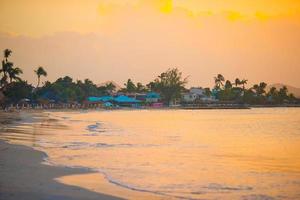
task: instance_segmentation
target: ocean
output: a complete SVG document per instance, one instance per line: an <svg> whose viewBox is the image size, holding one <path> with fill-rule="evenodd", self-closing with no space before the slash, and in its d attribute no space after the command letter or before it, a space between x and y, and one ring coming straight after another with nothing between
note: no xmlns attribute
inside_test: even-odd
<svg viewBox="0 0 300 200"><path fill-rule="evenodd" d="M153 194L164 199L240 199L244 200L294 199L300 199L300 108L255 108L248 110L120 110L106 111L102 110L84 111L45 111L35 115L21 114L22 119L17 124L6 127L6 131L0 135L0 139L13 143L26 145L47 153L45 164L73 167L86 168L103 175L109 184L132 191ZM125 198L131 198L123 194Z"/></svg>

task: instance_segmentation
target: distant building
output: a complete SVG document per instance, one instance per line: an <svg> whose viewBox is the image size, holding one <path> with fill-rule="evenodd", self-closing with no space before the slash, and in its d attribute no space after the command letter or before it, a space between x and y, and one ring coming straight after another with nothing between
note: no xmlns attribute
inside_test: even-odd
<svg viewBox="0 0 300 200"><path fill-rule="evenodd" d="M194 93L186 92L188 93L184 93L183 96L183 101L186 102L193 102L197 100L198 96L197 94L192 94Z"/></svg>
<svg viewBox="0 0 300 200"><path fill-rule="evenodd" d="M118 96L113 99L113 102L118 105L120 106L124 106L137 107L140 105L141 101L124 95L120 95L122 96Z"/></svg>
<svg viewBox="0 0 300 200"><path fill-rule="evenodd" d="M205 90L202 88L198 88L192 87L188 92L183 94L183 101L186 102L193 102L197 100L203 98L201 97L205 97Z"/></svg>
<svg viewBox="0 0 300 200"><path fill-rule="evenodd" d="M102 96L100 97L88 97L88 99L87 100L91 102L108 102L113 101L114 98L111 96Z"/></svg>
<svg viewBox="0 0 300 200"><path fill-rule="evenodd" d="M205 89L201 88L197 88L193 87L190 89L190 93L195 94L199 97L203 97L206 96L205 93Z"/></svg>
<svg viewBox="0 0 300 200"><path fill-rule="evenodd" d="M159 102L161 98L159 94L155 92L151 92L147 93L145 97L145 101L148 103L155 103Z"/></svg>
<svg viewBox="0 0 300 200"><path fill-rule="evenodd" d="M191 103L196 101L198 100L203 101L207 101L207 102L211 101L215 101L215 98L211 96L207 96L206 93L205 89L201 88L192 87L189 91L183 94L183 101L187 103Z"/></svg>
<svg viewBox="0 0 300 200"><path fill-rule="evenodd" d="M148 92L150 93L133 93L125 95L123 94L119 94L115 96L111 96L89 97L86 99L86 103L89 104L102 104L106 107L110 107L114 105L132 107L136 107L140 106L140 104L144 103L148 103L152 104L155 103L159 103L160 99L160 95L158 93L152 92Z"/></svg>
<svg viewBox="0 0 300 200"><path fill-rule="evenodd" d="M158 93L154 92L150 92L146 93L129 93L124 96L127 96L131 98L133 98L142 102L149 103L155 103L160 101L161 99L160 95Z"/></svg>

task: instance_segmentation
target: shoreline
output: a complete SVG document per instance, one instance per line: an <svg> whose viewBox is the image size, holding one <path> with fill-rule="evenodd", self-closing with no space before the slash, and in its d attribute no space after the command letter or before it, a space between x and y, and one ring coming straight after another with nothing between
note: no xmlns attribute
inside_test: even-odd
<svg viewBox="0 0 300 200"><path fill-rule="evenodd" d="M100 200L143 199L161 199L161 196L145 192L131 190L110 182L103 173L83 167L76 167L76 168L54 164L47 162L48 155L43 150L39 150L26 145L12 143L0 137L0 200L17 200L21 199L28 200L42 199L61 200ZM0 135L5 129L7 125L29 121L35 116L42 116L43 110L25 110L18 112L6 112L0 111ZM51 111L55 112L56 110L44 110L45 112ZM68 109L65 111L71 111Z"/></svg>
<svg viewBox="0 0 300 200"><path fill-rule="evenodd" d="M82 168L73 168L49 165L43 164L47 155L46 153L24 145L12 144L0 138L0 200L15 200L22 199L26 200L43 199L68 200L78 200L82 199L93 200L99 199L110 200L121 200L122 198L100 193L85 189L81 187L68 185L62 183L56 180L58 178L63 176L80 175L88 175L95 172ZM0 135L6 125L12 124L22 119L17 113L0 113L0 122L1 126Z"/></svg>
<svg viewBox="0 0 300 200"><path fill-rule="evenodd" d="M12 113L24 111L34 112L47 111L80 111L78 110L85 111L95 111L99 110L103 111L128 110L176 110L180 109L187 110L216 110L233 109L237 110L241 109L264 108L299 108L300 104L293 104L271 105L259 105L239 104L205 104L201 105L188 105L170 106L166 106L157 108L149 107L129 107L107 108L100 107L90 108L72 107L68 108L66 107L62 108L56 107L49 108L45 107L41 108L25 107L11 107L4 109L0 109L0 113ZM1 120L0 123L1 125Z"/></svg>
<svg viewBox="0 0 300 200"><path fill-rule="evenodd" d="M105 172L99 172L90 168L79 167L81 165L71 165L76 167L68 167L68 161L64 166L57 163L47 162L47 154L43 153L48 151L51 160L51 154L47 149L31 147L31 145L15 145L15 141L2 137L3 130L6 131L5 125L9 126L6 133L14 133L15 128L20 124L20 128L25 123L33 121L40 122L40 119L51 118L50 111L56 112L59 110L38 110L34 111L30 110L26 111L6 113L0 111L0 178L0 200L15 200L19 199L32 200L38 199L53 200L77 200L81 199L85 200L104 199L120 199L124 198L129 199L176 199L181 197L171 196L166 196L145 191L138 191L122 186L118 186L118 182L115 183L105 176ZM10 124L14 126L10 130ZM66 112L72 110L62 110Z"/></svg>
<svg viewBox="0 0 300 200"><path fill-rule="evenodd" d="M81 168L71 168L47 165L43 164L45 156L44 152L32 149L32 148L21 145L10 144L1 140L0 141L0 163L1 167L0 176L0 200L13 200L22 199L26 200L41 199L72 200L86 199L91 200L101 199L108 200L118 200L122 198L100 193L85 189L81 187L68 185L56 181L56 179L63 176L78 175L87 175L93 173L89 170Z"/></svg>

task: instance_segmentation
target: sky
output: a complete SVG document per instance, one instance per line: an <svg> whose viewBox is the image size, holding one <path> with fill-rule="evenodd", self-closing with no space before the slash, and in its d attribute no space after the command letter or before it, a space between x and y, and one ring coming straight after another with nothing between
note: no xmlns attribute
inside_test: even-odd
<svg viewBox="0 0 300 200"><path fill-rule="evenodd" d="M250 84L262 81L269 83L282 83L300 87L300 0L146 0L8 0L0 0L0 49L9 48L13 50L12 61L24 71L23 78L36 85L37 81L33 70L42 65L48 72L48 76L45 80L53 81L62 76L68 75L76 79L89 78L98 84L112 79L121 85L129 78L137 82L147 83L169 68L177 67L182 71L184 76L189 76L189 86L213 86L213 76L220 73L232 82L236 77L248 79Z"/></svg>

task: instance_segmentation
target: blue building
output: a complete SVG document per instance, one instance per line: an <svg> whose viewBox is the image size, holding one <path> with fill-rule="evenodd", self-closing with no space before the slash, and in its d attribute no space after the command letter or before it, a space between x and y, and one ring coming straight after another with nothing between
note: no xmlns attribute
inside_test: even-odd
<svg viewBox="0 0 300 200"><path fill-rule="evenodd" d="M150 92L146 94L145 101L148 103L155 103L159 102L161 98L159 94L155 92Z"/></svg>
<svg viewBox="0 0 300 200"><path fill-rule="evenodd" d="M105 102L109 102L113 101L114 98L111 96L103 96L101 97L89 97L86 99L90 102L99 102L100 104L100 102L104 103Z"/></svg>
<svg viewBox="0 0 300 200"><path fill-rule="evenodd" d="M124 95L120 95L120 96L115 97L113 100L114 103L120 106L138 107L140 105L141 101L130 97Z"/></svg>

